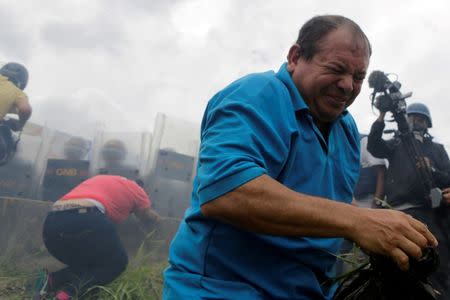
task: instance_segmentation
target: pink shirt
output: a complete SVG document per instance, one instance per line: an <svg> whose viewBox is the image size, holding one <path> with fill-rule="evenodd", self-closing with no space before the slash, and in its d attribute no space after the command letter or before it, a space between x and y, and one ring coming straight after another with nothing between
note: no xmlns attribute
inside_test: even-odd
<svg viewBox="0 0 450 300"><path fill-rule="evenodd" d="M129 214L139 209L144 209L150 207L151 202L145 191L136 183L133 181L120 176L104 175L98 175L84 181L61 198L61 200L67 200L81 198L87 198L95 200L104 205L106 215L116 223L121 223L125 221Z"/></svg>

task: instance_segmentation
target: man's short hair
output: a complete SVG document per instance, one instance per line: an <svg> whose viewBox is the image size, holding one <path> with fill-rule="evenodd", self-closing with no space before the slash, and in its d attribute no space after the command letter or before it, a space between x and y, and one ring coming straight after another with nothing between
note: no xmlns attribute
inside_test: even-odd
<svg viewBox="0 0 450 300"><path fill-rule="evenodd" d="M321 39L325 37L327 34L343 25L347 25L355 31L353 32L366 42L370 56L372 52L370 43L367 37L357 23L343 16L337 15L322 15L320 16L316 16L307 21L301 28L299 32L298 38L296 43L300 46L299 51L299 56L309 62L320 50L318 45Z"/></svg>

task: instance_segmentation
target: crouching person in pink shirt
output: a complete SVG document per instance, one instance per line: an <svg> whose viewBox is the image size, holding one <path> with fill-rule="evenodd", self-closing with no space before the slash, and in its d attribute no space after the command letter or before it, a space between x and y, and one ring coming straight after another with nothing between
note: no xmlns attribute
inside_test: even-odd
<svg viewBox="0 0 450 300"><path fill-rule="evenodd" d="M43 234L44 243L52 256L64 263L66 267L56 272L50 273L44 270L41 274L36 285L36 294L34 299L43 299L51 292L55 292L57 300L71 299L76 295L81 295L94 286L107 284L119 276L125 269L128 263L128 258L115 226L126 220L130 213L134 213L141 221L148 225L158 222L160 217L151 207L150 199L142 188L135 182L119 176L99 175L86 180L55 202L44 223Z"/></svg>

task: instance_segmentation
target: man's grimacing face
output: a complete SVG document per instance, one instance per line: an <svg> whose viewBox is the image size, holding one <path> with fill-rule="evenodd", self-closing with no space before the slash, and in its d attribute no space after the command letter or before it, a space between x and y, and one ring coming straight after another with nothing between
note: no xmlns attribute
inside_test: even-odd
<svg viewBox="0 0 450 300"><path fill-rule="evenodd" d="M328 123L338 118L345 109L352 104L355 99L360 92L366 73L369 63L369 52L367 43L363 38L355 34L353 29L345 25L343 25L329 33L318 42L319 50L309 62L298 56L298 45L292 46L288 56L288 70L291 74L294 83L310 109L313 116L320 122Z"/></svg>

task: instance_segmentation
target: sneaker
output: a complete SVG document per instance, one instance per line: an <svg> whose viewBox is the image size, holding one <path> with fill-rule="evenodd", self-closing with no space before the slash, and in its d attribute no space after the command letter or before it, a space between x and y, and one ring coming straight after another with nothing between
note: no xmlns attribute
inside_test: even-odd
<svg viewBox="0 0 450 300"><path fill-rule="evenodd" d="M49 274L48 270L46 269L41 269L38 273L35 283L34 288L35 293L33 299L34 300L39 300L44 299L48 292Z"/></svg>
<svg viewBox="0 0 450 300"><path fill-rule="evenodd" d="M72 299L70 295L66 292L62 290L56 293L55 299L58 300L68 300Z"/></svg>

